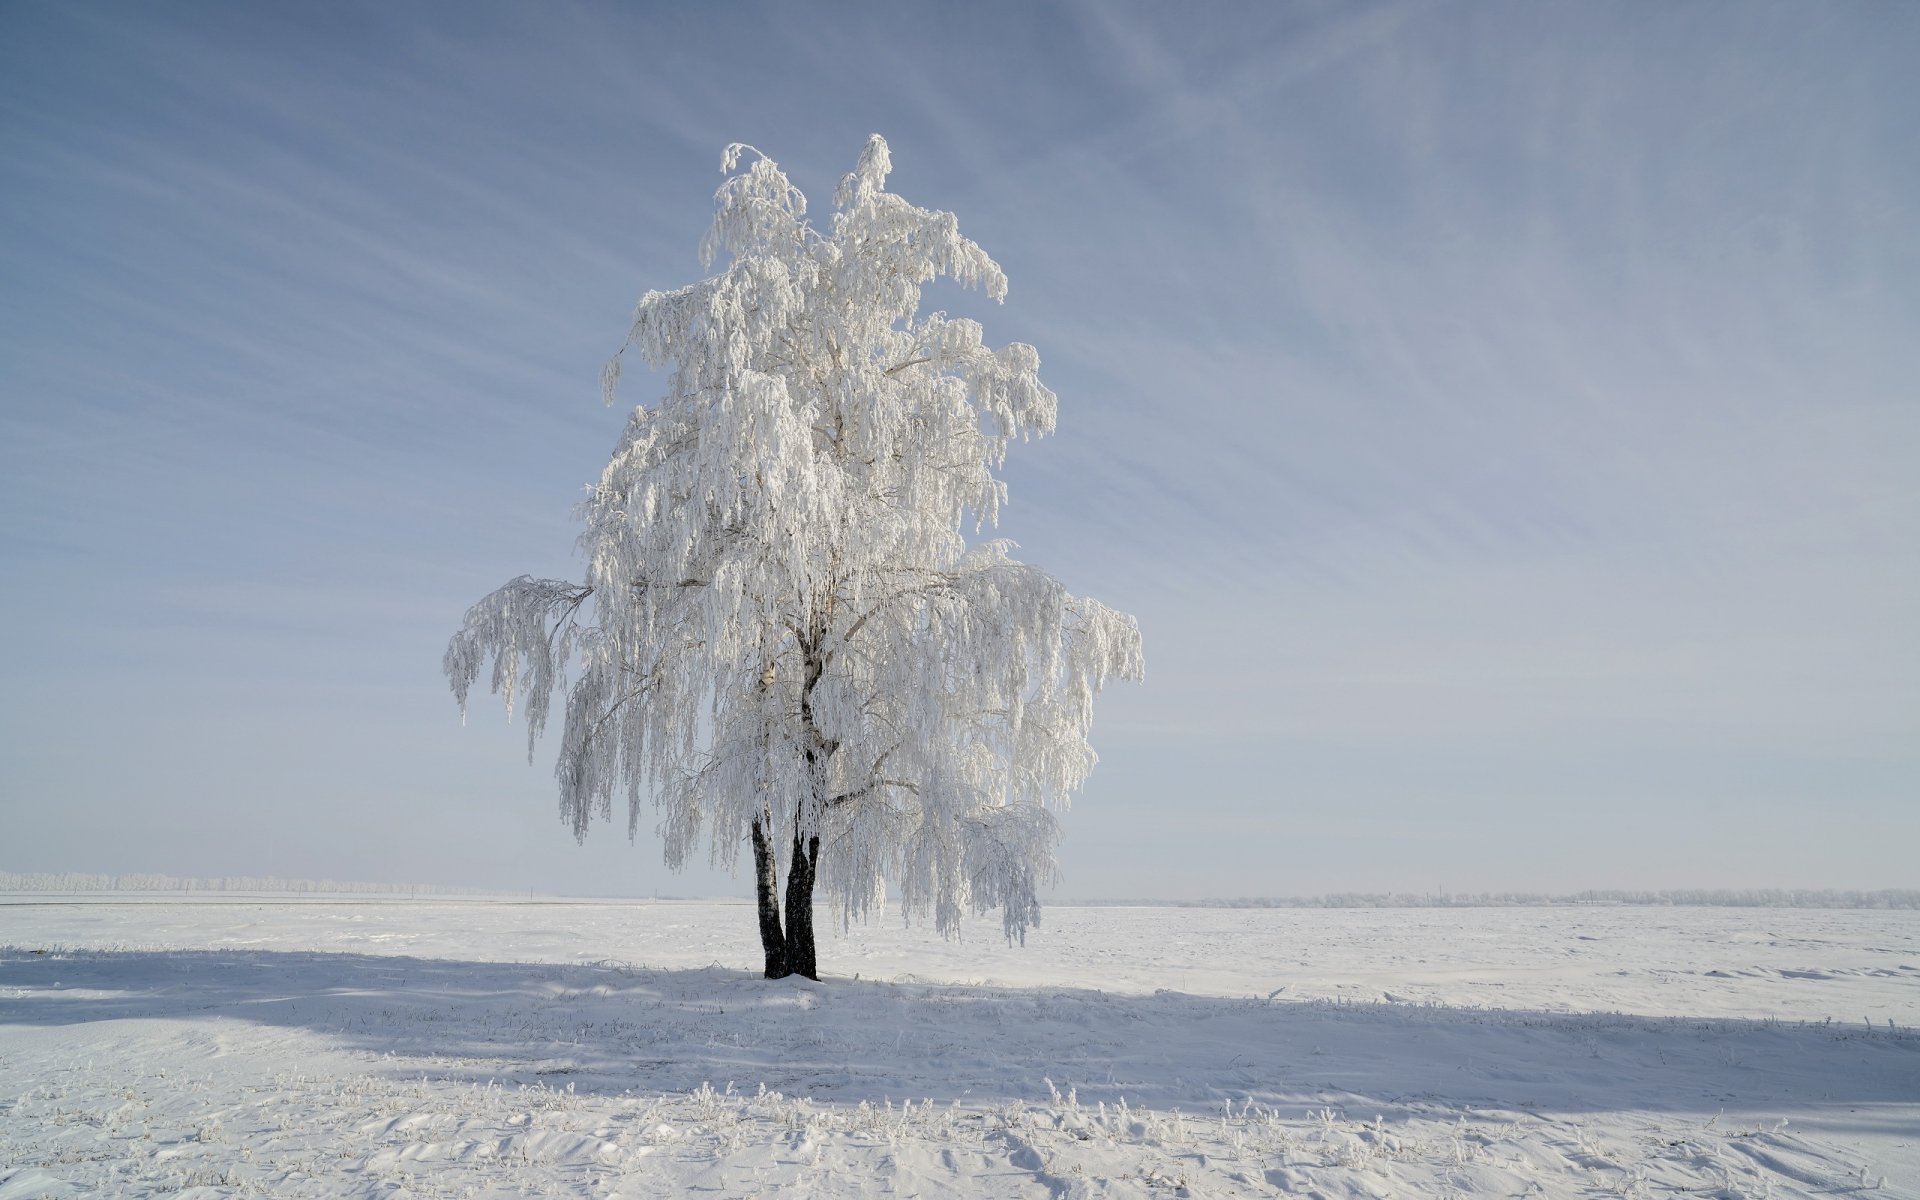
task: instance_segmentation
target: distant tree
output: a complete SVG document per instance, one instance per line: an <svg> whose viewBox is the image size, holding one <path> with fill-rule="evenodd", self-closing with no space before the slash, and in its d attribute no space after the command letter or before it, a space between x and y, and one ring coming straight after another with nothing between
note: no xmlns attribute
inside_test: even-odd
<svg viewBox="0 0 1920 1200"><path fill-rule="evenodd" d="M841 922L868 915L891 885L903 907L951 933L965 911L1000 910L1010 939L1038 921L1037 886L1053 874L1054 815L1096 762L1087 738L1094 696L1109 678L1139 679L1143 668L1137 623L1010 557L1011 542L968 543L963 531L995 523L1006 487L994 474L1012 440L1053 430L1057 397L1038 380L1038 353L1022 343L987 349L977 322L919 311L921 287L942 275L1002 300L1006 277L947 213L918 208L885 191L889 148L876 134L839 188L830 232L805 221L805 199L773 162L745 145L729 146L701 264L725 269L692 287L642 297L627 340L652 365L672 368L663 400L636 410L583 510L584 582L516 578L475 605L443 660L461 710L486 663L509 712L522 696L532 757L556 689L568 693L557 767L561 811L578 838L624 794L631 838L647 795L658 805L666 863L679 869L704 839L714 864L734 869L742 842L752 844L766 976L817 975L812 903L821 884ZM610 404L621 361L616 353L602 380Z"/></svg>

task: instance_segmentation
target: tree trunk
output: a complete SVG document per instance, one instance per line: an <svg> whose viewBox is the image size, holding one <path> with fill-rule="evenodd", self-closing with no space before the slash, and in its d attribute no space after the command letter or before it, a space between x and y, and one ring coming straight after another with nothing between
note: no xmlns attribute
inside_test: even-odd
<svg viewBox="0 0 1920 1200"><path fill-rule="evenodd" d="M755 860L759 926L765 959L764 977L771 979L783 978L793 973L780 915L776 858L763 822L757 818L751 826ZM809 973L812 969L810 926L809 922Z"/></svg>
<svg viewBox="0 0 1920 1200"><path fill-rule="evenodd" d="M819 837L808 837L804 848L797 832L794 839L786 895L786 923L785 964L791 972L818 981L812 912L813 894L819 850Z"/></svg>

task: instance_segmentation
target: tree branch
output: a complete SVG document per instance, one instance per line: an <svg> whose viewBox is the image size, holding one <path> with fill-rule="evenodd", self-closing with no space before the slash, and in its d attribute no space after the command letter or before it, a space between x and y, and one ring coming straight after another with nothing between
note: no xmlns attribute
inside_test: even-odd
<svg viewBox="0 0 1920 1200"><path fill-rule="evenodd" d="M830 809L865 798L882 788L894 787L915 795L919 793L917 785L907 781L888 779L875 780L860 788L831 797L824 802L823 807Z"/></svg>
<svg viewBox="0 0 1920 1200"><path fill-rule="evenodd" d="M934 581L895 592L877 602L858 618L840 635L839 642L844 645L860 632L870 619L895 601L919 594L928 594L945 589L954 591L952 575L937 572L937 577ZM831 658L838 646L825 652L827 657Z"/></svg>

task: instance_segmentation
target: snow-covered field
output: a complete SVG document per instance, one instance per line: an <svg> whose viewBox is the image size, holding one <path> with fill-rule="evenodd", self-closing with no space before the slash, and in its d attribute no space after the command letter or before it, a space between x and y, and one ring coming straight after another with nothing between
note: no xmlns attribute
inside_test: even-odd
<svg viewBox="0 0 1920 1200"><path fill-rule="evenodd" d="M1579 907L1376 911L1053 908L1025 947L1006 947L986 925L956 943L886 923L822 941L823 984L756 979L751 909L731 903L21 897L0 912L0 1200L40 1196L838 1196L1427 1196L1920 1196L1920 912Z"/></svg>

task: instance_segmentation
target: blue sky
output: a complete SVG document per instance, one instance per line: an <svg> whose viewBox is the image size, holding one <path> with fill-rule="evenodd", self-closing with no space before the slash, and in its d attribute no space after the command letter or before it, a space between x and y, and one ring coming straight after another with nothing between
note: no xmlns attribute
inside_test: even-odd
<svg viewBox="0 0 1920 1200"><path fill-rule="evenodd" d="M0 731L0 868L372 879L595 893L745 894L745 880L665 872L649 830L599 829L582 848L558 821L549 764L486 707L462 728L437 666L465 606L513 574L574 575L572 507L653 380L630 374L615 410L599 405L597 377L641 291L692 282L724 144L758 145L823 208L870 131L890 140L895 191L957 215L1011 277L1004 308L956 292L931 302L982 316L991 340L1035 343L1062 404L1058 435L1014 450L1002 532L1071 586L1141 617L1149 680L1108 693L1094 728L1103 763L1067 818L1060 898L1604 887L1920 886L1920 140L1920 8L1746 3L1676 5L275 5L10 3L0 16Z"/></svg>

